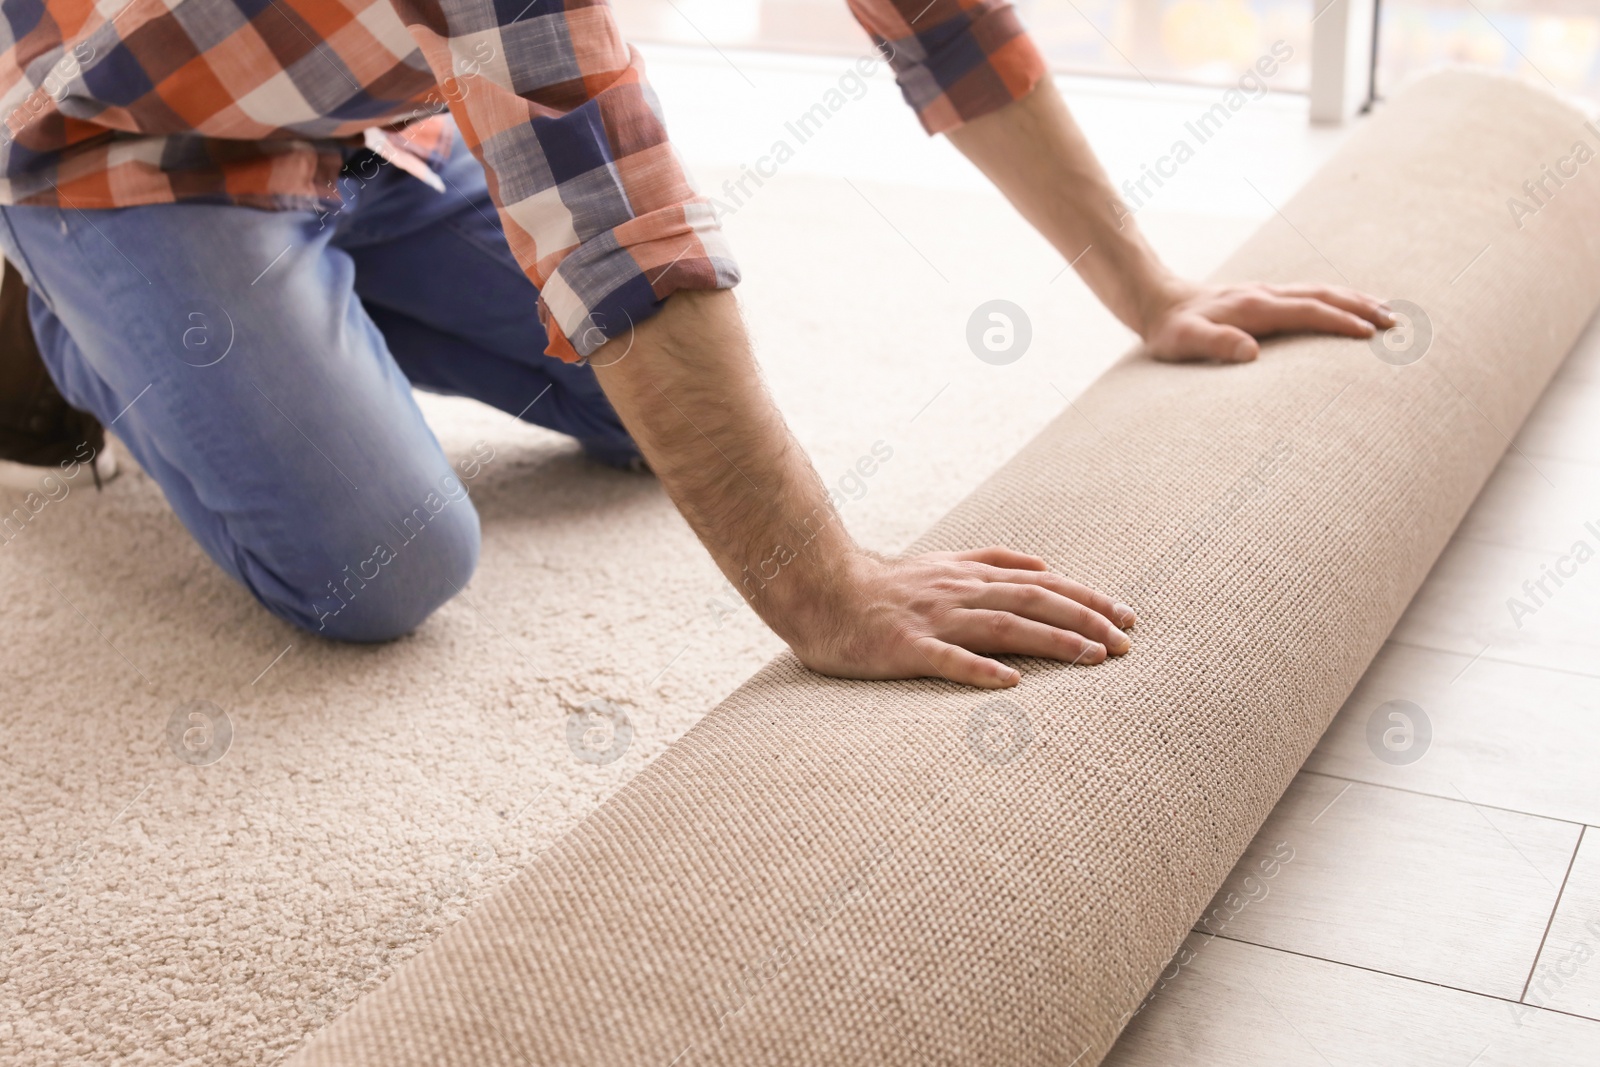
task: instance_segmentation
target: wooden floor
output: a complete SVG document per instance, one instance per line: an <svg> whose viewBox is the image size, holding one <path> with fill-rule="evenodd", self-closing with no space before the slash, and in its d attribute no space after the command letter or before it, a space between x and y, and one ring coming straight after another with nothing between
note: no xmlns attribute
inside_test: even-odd
<svg viewBox="0 0 1600 1067"><path fill-rule="evenodd" d="M1597 322L1570 357L1373 665L1106 1063L1117 1067L1392 1064L1468 1067L1600 1064L1600 328Z"/></svg>

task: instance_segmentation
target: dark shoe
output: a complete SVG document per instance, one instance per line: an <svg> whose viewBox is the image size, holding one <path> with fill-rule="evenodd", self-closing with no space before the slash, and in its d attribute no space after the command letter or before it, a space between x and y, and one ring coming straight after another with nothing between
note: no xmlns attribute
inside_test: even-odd
<svg viewBox="0 0 1600 1067"><path fill-rule="evenodd" d="M94 416L71 407L51 379L39 355L28 314L28 291L20 274L7 262L0 286L0 486L26 491L39 489L48 474L74 478L86 467L98 486L116 475L116 461L107 444L104 430Z"/></svg>

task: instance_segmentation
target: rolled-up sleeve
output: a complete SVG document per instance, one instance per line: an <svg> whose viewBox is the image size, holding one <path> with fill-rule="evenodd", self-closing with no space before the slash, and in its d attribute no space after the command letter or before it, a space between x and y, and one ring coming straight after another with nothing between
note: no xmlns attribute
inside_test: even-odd
<svg viewBox="0 0 1600 1067"><path fill-rule="evenodd" d="M539 312L549 337L548 353L575 362L651 315L676 290L727 288L738 282L738 271L709 203L696 193L665 131L659 102L645 79L643 60L620 34L612 9L601 0L393 0L395 8L437 78L467 144L484 166L512 253L540 291Z"/></svg>
<svg viewBox="0 0 1600 1067"><path fill-rule="evenodd" d="M891 63L904 96L930 134L946 132L1023 97L1047 74L1046 63L1009 2L998 0L849 0L850 9Z"/></svg>

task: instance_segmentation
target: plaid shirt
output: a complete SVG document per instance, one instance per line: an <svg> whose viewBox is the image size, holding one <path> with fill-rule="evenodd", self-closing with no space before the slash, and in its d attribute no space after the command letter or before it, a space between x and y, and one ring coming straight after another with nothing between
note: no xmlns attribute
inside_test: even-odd
<svg viewBox="0 0 1600 1067"><path fill-rule="evenodd" d="M605 0L2 0L0 77L0 203L96 209L199 200L266 208L324 209L337 201L335 179L348 150L364 141L409 170L449 152L448 109L486 171L511 250L537 288L552 355L575 361L651 314L677 288L729 288L739 275L708 202L695 192L668 138L639 54L626 43ZM1043 74L1042 62L1006 0L847 0L894 66L904 93L931 133L946 130L1024 95Z"/></svg>

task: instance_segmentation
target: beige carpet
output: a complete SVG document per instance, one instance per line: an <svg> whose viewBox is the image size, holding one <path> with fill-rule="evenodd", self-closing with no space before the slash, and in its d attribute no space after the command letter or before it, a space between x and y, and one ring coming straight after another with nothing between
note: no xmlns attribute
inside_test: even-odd
<svg viewBox="0 0 1600 1067"><path fill-rule="evenodd" d="M313 1040L296 1067L495 1067L514 1064L931 1065L1013 1067L1098 1063L1240 856L1402 613L1541 392L1600 303L1600 183L1575 176L1520 229L1506 215L1508 192L1589 133L1580 114L1535 89L1497 78L1455 72L1415 84L1362 129L1219 270L1220 278L1343 281L1391 295L1409 327L1375 343L1323 337L1285 339L1250 366L1173 367L1134 357L1117 364L1019 454L918 540L928 550L1007 542L1134 603L1142 614L1133 651L1097 668L1030 662L1019 687L997 697L935 681L868 683L819 678L781 654L552 849ZM1287 840L1260 867L1293 857ZM1496 259L1467 272L1489 241Z"/></svg>
<svg viewBox="0 0 1600 1067"><path fill-rule="evenodd" d="M473 490L485 529L482 563L469 590L410 638L382 649L341 648L302 635L265 615L191 544L149 479L132 470L100 496L84 489L44 508L20 535L0 545L0 693L0 1063L265 1064L279 1060L552 844L780 648L728 589L653 481L591 466L565 441L468 402L431 400L426 409L451 454L466 457L480 440L495 452ZM1125 346L1128 338L1054 258L996 199L863 185L781 176L727 222L746 271L741 294L774 388L825 478L834 486L880 440L894 456L859 486L846 482L845 521L871 546L894 550L910 541L1036 433ZM980 364L963 341L970 310L994 296L1020 303L1034 320L1033 348L1008 368ZM1147 226L1164 252L1189 271L1206 271L1250 228L1238 222L1148 215ZM227 755L206 767L179 762L166 734L174 711L197 699L224 707L234 735ZM595 698L623 709L633 733L625 754L606 766L578 760L568 742L568 722Z"/></svg>

